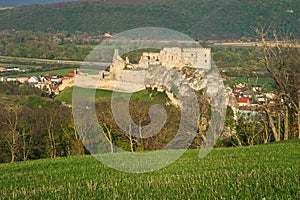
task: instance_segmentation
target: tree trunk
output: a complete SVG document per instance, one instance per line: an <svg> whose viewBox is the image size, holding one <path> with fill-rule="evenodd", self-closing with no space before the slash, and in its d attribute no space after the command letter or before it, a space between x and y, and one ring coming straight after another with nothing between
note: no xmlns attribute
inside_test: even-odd
<svg viewBox="0 0 300 200"><path fill-rule="evenodd" d="M47 129L48 133L50 148L50 156L51 158L55 158L56 156L56 150L55 141L52 129L52 117L50 116L49 124L48 131Z"/></svg>
<svg viewBox="0 0 300 200"><path fill-rule="evenodd" d="M15 154L14 150L11 150L11 163L15 162Z"/></svg>
<svg viewBox="0 0 300 200"><path fill-rule="evenodd" d="M288 140L289 136L289 111L287 107L284 114L284 140Z"/></svg>
<svg viewBox="0 0 300 200"><path fill-rule="evenodd" d="M235 137L238 143L238 146L241 147L242 145L241 141L238 136L238 135L235 134Z"/></svg>
<svg viewBox="0 0 300 200"><path fill-rule="evenodd" d="M14 162L15 160L15 152L16 140L16 136L14 132L12 135L12 139L11 154L11 162Z"/></svg>
<svg viewBox="0 0 300 200"><path fill-rule="evenodd" d="M131 152L134 152L133 145L132 133L131 122L129 125L129 134L128 132L129 136L130 144L130 148Z"/></svg>
<svg viewBox="0 0 300 200"><path fill-rule="evenodd" d="M142 127L140 122L139 125L139 134L141 146L141 150L144 151L143 137L142 134Z"/></svg>
<svg viewBox="0 0 300 200"><path fill-rule="evenodd" d="M300 92L298 92L298 111L297 115L298 113L298 118L297 122L298 126L298 137L300 140Z"/></svg>
<svg viewBox="0 0 300 200"><path fill-rule="evenodd" d="M278 113L278 134L280 137L281 133L281 115L279 111Z"/></svg>
<svg viewBox="0 0 300 200"><path fill-rule="evenodd" d="M22 145L23 161L26 161L27 159L28 152L27 152L26 137L25 130L22 130L22 142L23 144Z"/></svg>
<svg viewBox="0 0 300 200"><path fill-rule="evenodd" d="M113 142L111 131L112 131L110 127L108 127L104 122L103 126L105 129L105 131L103 133L107 141L109 142L110 146L111 153L114 153ZM107 132L107 136L106 134Z"/></svg>
<svg viewBox="0 0 300 200"><path fill-rule="evenodd" d="M111 131L112 130L107 127L107 131L109 139L110 146L111 152L112 153L114 153L113 142Z"/></svg>
<svg viewBox="0 0 300 200"><path fill-rule="evenodd" d="M109 130L108 133L109 138L110 142L111 153L114 153L113 143L112 138L111 130Z"/></svg>
<svg viewBox="0 0 300 200"><path fill-rule="evenodd" d="M52 138L53 154L53 158L55 158L57 153L56 151L56 147L55 140L53 132L51 132Z"/></svg>
<svg viewBox="0 0 300 200"><path fill-rule="evenodd" d="M268 117L271 129L273 133L275 140L276 141L280 141L280 136L277 131L275 124L270 112L267 112Z"/></svg>
<svg viewBox="0 0 300 200"><path fill-rule="evenodd" d="M298 137L300 140L300 104L299 102L298 116L298 122L297 120L298 126Z"/></svg>
<svg viewBox="0 0 300 200"><path fill-rule="evenodd" d="M76 128L74 124L74 122L72 122L72 129L74 130L73 134L74 132L75 144L76 148L79 154L80 155L84 155L84 148L82 144L81 145L81 140L76 129Z"/></svg>
<svg viewBox="0 0 300 200"><path fill-rule="evenodd" d="M263 142L265 144L269 142L269 132L268 127L266 122L264 122L265 133L263 139L264 137Z"/></svg>

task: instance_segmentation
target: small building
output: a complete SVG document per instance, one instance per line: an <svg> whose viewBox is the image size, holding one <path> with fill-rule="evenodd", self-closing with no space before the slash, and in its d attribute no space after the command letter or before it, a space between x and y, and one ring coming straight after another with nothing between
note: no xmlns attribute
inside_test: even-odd
<svg viewBox="0 0 300 200"><path fill-rule="evenodd" d="M106 33L102 36L105 38L109 38L113 36L109 33Z"/></svg>
<svg viewBox="0 0 300 200"><path fill-rule="evenodd" d="M241 106L240 108L239 106L239 111L238 111L241 117L245 118L243 119L248 119L252 120L256 117L258 116L259 112L251 107L249 106Z"/></svg>
<svg viewBox="0 0 300 200"><path fill-rule="evenodd" d="M67 77L75 77L75 71L69 71Z"/></svg>
<svg viewBox="0 0 300 200"><path fill-rule="evenodd" d="M255 92L262 92L263 88L261 87L263 86L255 85L251 87L252 91Z"/></svg>
<svg viewBox="0 0 300 200"><path fill-rule="evenodd" d="M237 102L239 107L247 106L251 105L250 104L249 98L237 98Z"/></svg>
<svg viewBox="0 0 300 200"><path fill-rule="evenodd" d="M10 67L6 68L7 73L8 72L17 71L17 72L21 70L20 69L19 67L12 66L14 67Z"/></svg>
<svg viewBox="0 0 300 200"><path fill-rule="evenodd" d="M241 94L246 91L245 85L241 83L240 83L233 88L233 93L236 94Z"/></svg>
<svg viewBox="0 0 300 200"><path fill-rule="evenodd" d="M37 76L33 76L29 78L27 82L31 84L36 84L40 82L40 80Z"/></svg>

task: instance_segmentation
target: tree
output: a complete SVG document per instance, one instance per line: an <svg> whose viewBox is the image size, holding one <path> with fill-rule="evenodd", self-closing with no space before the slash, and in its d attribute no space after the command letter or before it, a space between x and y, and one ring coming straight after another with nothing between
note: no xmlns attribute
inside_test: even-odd
<svg viewBox="0 0 300 200"><path fill-rule="evenodd" d="M50 110L48 113L48 116L46 124L48 137L48 141L49 153L51 158L55 158L57 154L56 145L56 140L54 132L54 123L55 111Z"/></svg>
<svg viewBox="0 0 300 200"><path fill-rule="evenodd" d="M1 122L3 126L2 129L3 130L2 137L4 138L6 146L10 153L11 157L11 162L15 162L16 160L17 154L19 150L20 146L20 125L21 111L23 107L17 104L15 105L1 105L3 110Z"/></svg>
<svg viewBox="0 0 300 200"><path fill-rule="evenodd" d="M112 154L114 151L112 134L112 130L111 127L107 126L104 122L102 125L102 127L104 132L103 133L106 139L110 144L110 149Z"/></svg>
<svg viewBox="0 0 300 200"><path fill-rule="evenodd" d="M297 131L293 128L295 123L297 124L298 134L297 134L300 139L300 94L299 96L300 88L300 54L297 42L292 38L292 34L287 33L280 36L275 29L271 27L265 30L265 27L260 29L256 28L255 31L260 37L262 42L263 50L263 54L264 66L276 83L276 87L279 99L281 100L281 111L283 118L283 129L284 131L283 136L284 140L288 140L291 131ZM277 131L281 129L276 129L272 117L269 117L269 121L276 140L280 140L280 136ZM267 110L268 116L272 115Z"/></svg>
<svg viewBox="0 0 300 200"><path fill-rule="evenodd" d="M237 128L237 132L239 137L241 137L245 144L251 146L255 144L259 143L261 142L257 140L258 137L262 135L262 134L265 130L265 125L263 122L263 120L258 117L254 117L254 119L249 119L248 117L250 116L239 116L239 117L236 128Z"/></svg>
<svg viewBox="0 0 300 200"><path fill-rule="evenodd" d="M19 129L20 135L20 149L23 162L27 160L32 149L32 146L33 134L31 126L32 126L32 119L30 113L30 109L24 106L25 107L21 110L23 111L20 116L22 120L20 120L20 131Z"/></svg>

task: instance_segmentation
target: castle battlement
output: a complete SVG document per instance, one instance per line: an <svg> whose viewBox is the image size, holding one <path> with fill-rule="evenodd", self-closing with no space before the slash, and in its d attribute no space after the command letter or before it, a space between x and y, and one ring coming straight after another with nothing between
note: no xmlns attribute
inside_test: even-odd
<svg viewBox="0 0 300 200"><path fill-rule="evenodd" d="M103 79L107 78L115 80L121 80L125 72L127 72L123 70L130 68L131 69L137 68L145 70L151 65L159 66L160 65L167 67L180 69L181 68L191 66L201 69L208 70L211 68L211 48L187 48L171 47L162 49L159 53L143 52L140 59L139 63L136 65L131 65L129 59L123 60L116 49L113 57L113 61L109 68L109 72L101 72Z"/></svg>
<svg viewBox="0 0 300 200"><path fill-rule="evenodd" d="M176 54L181 55L185 53L190 53L194 52L195 53L204 53L208 54L212 51L211 50L210 48L184 48L182 49L178 47L173 47L169 48L165 48L161 51L169 52L167 53L172 53Z"/></svg>
<svg viewBox="0 0 300 200"><path fill-rule="evenodd" d="M212 50L209 48L183 48L183 52L187 51L202 52L209 52Z"/></svg>

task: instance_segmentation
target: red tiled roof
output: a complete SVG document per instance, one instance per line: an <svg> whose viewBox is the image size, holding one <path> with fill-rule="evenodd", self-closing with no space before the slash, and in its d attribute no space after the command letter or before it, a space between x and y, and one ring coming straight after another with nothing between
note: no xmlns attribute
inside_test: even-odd
<svg viewBox="0 0 300 200"><path fill-rule="evenodd" d="M68 74L69 77L74 77L75 76L75 72L73 71L69 71Z"/></svg>
<svg viewBox="0 0 300 200"><path fill-rule="evenodd" d="M60 87L56 85L54 86L50 86L51 90L55 91L56 90Z"/></svg>
<svg viewBox="0 0 300 200"><path fill-rule="evenodd" d="M250 99L246 98L237 98L237 102L240 103L248 103L248 100Z"/></svg>
<svg viewBox="0 0 300 200"><path fill-rule="evenodd" d="M241 106L240 105L239 110L250 111L251 109L251 107L249 106Z"/></svg>

